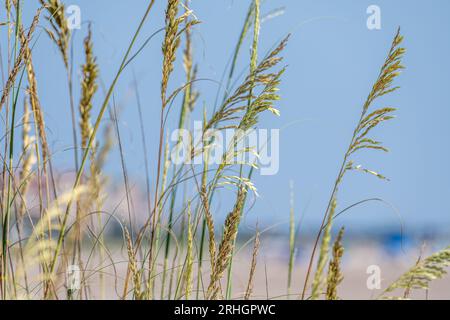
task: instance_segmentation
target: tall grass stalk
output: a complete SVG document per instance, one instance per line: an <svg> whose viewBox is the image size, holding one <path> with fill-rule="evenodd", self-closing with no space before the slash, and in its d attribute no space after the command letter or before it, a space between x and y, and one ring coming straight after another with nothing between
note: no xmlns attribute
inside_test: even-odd
<svg viewBox="0 0 450 320"><path fill-rule="evenodd" d="M289 256L288 271L287 290L287 294L289 299L291 294L292 281L292 277L294 268L295 260L295 241L296 237L295 226L295 220L294 197L294 185L291 180L290 187L290 208L289 231Z"/></svg>
<svg viewBox="0 0 450 320"><path fill-rule="evenodd" d="M249 300L251 297L253 290L254 285L255 277L257 262L257 258L259 253L260 245L260 233L257 227L252 254L251 267L250 266L249 279L247 285L246 292L245 290L244 300Z"/></svg>
<svg viewBox="0 0 450 320"><path fill-rule="evenodd" d="M18 91L16 94L15 85L15 78L12 82L12 94L13 98L12 105L11 124L10 126L11 130L9 144L9 171L7 187L7 196L5 206L5 211L3 214L2 225L3 229L2 236L2 266L1 271L3 300L7 295L7 285L6 279L8 276L8 264L7 257L9 254L8 248L9 244L9 238L11 214L11 190L13 166L14 144L15 121L18 98ZM18 56L18 47L20 39L21 17L21 1L19 0L16 4L16 16L15 35L14 58L17 62ZM23 82L22 81L23 72L22 71L19 83ZM24 52L23 47L20 53ZM26 43L24 42L22 46Z"/></svg>
<svg viewBox="0 0 450 320"><path fill-rule="evenodd" d="M158 217L160 216L159 189L160 184L164 134L165 130L164 125L164 117L166 108L172 99L174 95L167 92L170 78L174 68L174 63L176 59L176 53L180 43L180 35L179 33L180 25L187 20L191 13L190 11L186 11L185 13L178 17L178 13L180 0L168 0L167 5L165 19L165 35L162 46L163 60L161 87L160 91L161 95L160 123L159 128L159 139L157 157L157 168L155 182L155 192L153 210L153 218L151 230L152 236L150 247L150 253L149 257L151 262L153 259L153 248ZM163 279L161 295L165 293L165 280L166 268L163 269ZM198 22L194 20L186 23L186 29ZM168 252L165 259L167 258Z"/></svg>
<svg viewBox="0 0 450 320"><path fill-rule="evenodd" d="M258 60L258 46L260 30L260 0L254 0L254 12L253 14L254 18L253 27L254 25L253 34L253 40L251 49L250 66L250 74L253 75L256 71ZM232 291L232 272L234 253L234 248L236 244L234 244L232 252L228 269L228 276L226 292L226 298L228 301L231 297ZM248 101L248 108L251 108L252 98L254 90L250 89ZM244 164L240 164L240 173L239 173L241 180L243 176ZM243 213L244 205L241 210L241 216ZM236 142L235 149L237 148L237 140Z"/></svg>
<svg viewBox="0 0 450 320"><path fill-rule="evenodd" d="M305 300L308 281L310 276L315 255L322 233L326 225L327 220L332 221L331 210L343 178L348 171L357 171L373 175L381 179L386 180L384 176L372 170L366 169L360 165L355 166L351 158L356 152L369 149L374 150L389 151L378 141L374 140L368 136L373 129L382 123L393 119L392 113L396 110L394 108L386 107L370 112L370 108L375 100L380 97L384 96L397 90L400 87L393 87L393 82L399 75L401 70L404 68L401 63L402 58L405 52L404 48L400 47L403 40L399 28L394 38L387 57L381 69L377 79L363 106L360 118L353 133L349 146L344 156L343 161L336 180L318 233L316 238L309 262L301 298ZM322 252L326 248L321 248Z"/></svg>

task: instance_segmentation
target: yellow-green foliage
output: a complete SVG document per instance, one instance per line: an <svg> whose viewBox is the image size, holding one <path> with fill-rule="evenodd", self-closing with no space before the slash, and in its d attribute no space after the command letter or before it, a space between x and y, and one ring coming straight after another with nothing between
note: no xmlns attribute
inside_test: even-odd
<svg viewBox="0 0 450 320"><path fill-rule="evenodd" d="M301 297L306 299L306 291L311 273L316 251L323 232L325 230L324 238L320 247L320 254L313 286L312 298L318 298L321 282L321 277L326 259L325 255L328 253L329 240L329 230L326 228L331 228L331 224L334 218L334 208L337 195L341 184L346 173L351 170L357 170L374 175L381 179L386 179L384 176L372 170L366 169L359 165L355 166L352 157L356 152L366 149L371 149L387 151L380 142L376 141L369 137L369 133L380 124L394 118L391 114L395 109L393 108L381 108L370 111L373 104L378 98L384 96L397 90L400 87L394 87L393 82L399 76L400 72L403 68L401 61L406 50L399 46L402 44L403 38L400 33L399 28L393 40L387 57L381 69L377 79L370 92L362 108L361 115L355 129L349 146L344 156L343 162L335 182L319 231L314 244Z"/></svg>
<svg viewBox="0 0 450 320"><path fill-rule="evenodd" d="M383 297L386 298L386 295L398 289L410 290L419 289L429 289L429 286L432 281L443 278L447 273L446 269L450 266L450 246L433 254L424 260L420 261L412 268L401 276L385 290Z"/></svg>

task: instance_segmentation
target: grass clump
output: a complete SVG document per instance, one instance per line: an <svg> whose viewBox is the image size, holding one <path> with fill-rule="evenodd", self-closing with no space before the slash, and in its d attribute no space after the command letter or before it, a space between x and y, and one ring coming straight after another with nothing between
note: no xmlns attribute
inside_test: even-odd
<svg viewBox="0 0 450 320"><path fill-rule="evenodd" d="M261 0L251 0L228 67L225 71L222 91L218 90L212 109L204 106L200 141L189 145L188 160L211 158L215 141L211 131L237 130L216 165L171 164L171 146L167 140L169 112L178 112L176 128L194 132L189 123L199 104L198 73L202 66L197 63L194 42L198 21L189 1L169 0L165 2L164 19L157 100L158 128L147 128L135 79L145 165L145 196L144 221L135 224L136 217L119 124L115 95L120 78L154 36L150 37L138 48L146 22L150 19L155 1L148 1L114 76L102 95L99 91L101 66L97 61L94 23L89 26L83 42L83 62L78 66L71 55L75 39L67 24L64 0L40 0L41 5L27 28L21 18L22 9L28 8L28 2L5 0L7 22L0 25L8 29L8 51L6 56L11 58L1 92L0 111L6 120L1 194L2 236L0 290L2 299L89 299L115 292L119 299L208 299L257 298L257 274L261 264L259 256L265 234L257 227L255 235L243 246L240 233L251 196L258 194L252 174L259 169L255 162L235 159L260 152L250 147L240 145L260 123L261 116L279 116L280 87L287 68L281 64L290 36L286 36L265 55L261 55L262 29ZM374 130L394 117L395 107L374 108L379 99L396 91L395 81L403 68L402 59L406 50L402 47L403 37L398 30L376 80L365 102L337 176L309 259L302 291L295 291L296 252L299 235L292 192L289 219L289 258L287 264L287 295L300 294L300 299L340 299L338 289L344 278L342 265L344 228L334 236L334 220L338 215L337 198L345 175L351 171L359 171L387 180L382 174L355 163L355 156L364 150L389 151L386 147L372 136ZM47 102L39 99L39 77L34 66L36 31L42 11L47 13L46 33L57 49L67 76L68 100L71 114L74 158L69 191L61 187L53 169L54 151L48 141L45 118ZM382 298L398 290L405 290L404 299L415 289L428 289L430 281L442 278L450 264L449 250L445 249L423 260L386 289ZM115 147L119 149L128 219L122 220L113 212L108 212L105 195L109 189L104 168L108 153ZM253 242L249 258L249 269L241 292L235 291L233 263L245 247ZM228 213L223 221L217 211L221 189L232 190L235 200L226 209ZM73 264L81 268L81 288L71 288L65 271ZM251 49L240 77L235 75L248 35ZM147 152L146 129L157 136L156 153ZM15 148L14 130L17 126L17 119L21 119L22 140L20 148ZM106 233L117 223L122 236L119 244ZM177 85L177 60L184 71L183 80ZM73 70L80 70L80 81L74 81ZM183 139L180 133L175 147L180 148ZM23 112L18 109L18 101L24 101ZM91 293L96 284L100 293ZM112 131L116 133L117 141L111 138ZM11 230L18 240L12 242ZM106 136L100 137L99 130L104 130ZM101 104L95 103L101 95Z"/></svg>

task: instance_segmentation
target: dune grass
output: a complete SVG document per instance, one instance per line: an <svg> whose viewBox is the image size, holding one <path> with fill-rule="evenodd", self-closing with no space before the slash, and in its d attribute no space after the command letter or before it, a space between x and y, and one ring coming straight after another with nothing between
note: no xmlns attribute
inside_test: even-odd
<svg viewBox="0 0 450 320"><path fill-rule="evenodd" d="M159 115L159 128L147 128L136 83L136 94L140 115L140 126L146 166L146 221L141 226L134 225L128 178L118 124L114 93L119 79L148 42L139 48L144 25L154 14L154 0L149 0L113 79L109 81L100 105L93 103L99 95L101 66L97 62L93 25L86 28L80 81L73 81L72 33L67 26L64 1L58 0L40 0L41 7L31 22L22 20L22 11L29 10L27 0L5 0L6 20L0 26L8 35L6 70L2 70L7 76L1 92L0 110L7 121L3 131L1 204L2 242L0 273L0 291L2 299L81 299L104 298L108 280L118 289L117 298L142 300L159 299L252 299L257 268L262 268L259 250L264 241L263 232L256 226L255 236L248 242L253 244L245 293L233 292L233 262L240 249L239 228L250 195L257 192L251 176L258 168L253 162L229 163L229 159L237 155L257 153L250 148L239 149L238 140L246 137L235 136L218 165L171 164L170 159L166 118L169 111L179 112L178 128L192 131L189 125L193 111L198 107L197 70L203 66L197 64L191 35L200 21L190 8L190 1L168 0L166 4L162 44L159 107L151 112ZM395 80L400 75L405 50L402 46L403 37L398 29L385 60L365 102L337 176L313 246L302 291L293 286L298 221L292 196L289 218L289 239L285 242L290 256L286 268L286 296L302 299L339 299L339 286L345 276L341 266L343 254L343 230L334 235L333 221L337 213L339 189L346 174L352 171L365 173L387 180L382 174L354 163L353 155L366 150L389 151L384 145L372 137L373 130L393 118L394 107L372 108L377 99L396 92ZM264 56L258 50L263 37L260 33L261 13L259 0L251 0L224 79L224 90L218 92L214 108L203 110L202 143L190 146L189 158L209 159L214 141L207 133L211 130L241 129L244 133L258 126L260 117L281 116L276 106L280 98L279 87L286 69L282 56L289 41L288 35ZM65 71L68 88L67 111L71 116L74 155L72 187L63 189L56 183L51 150L46 138L45 102L39 99L39 76L35 72L33 61L36 27L41 24L59 52ZM408 298L411 290L426 289L432 280L443 277L450 262L448 248L422 260L383 292L382 299L398 289L406 291L400 298ZM124 182L127 198L129 221L121 222L105 209L104 196L108 189L106 174L103 170L108 154L113 146L120 149ZM235 192L235 198L224 221L220 221L215 211L217 190L225 184ZM118 244L107 237L106 232L112 222L117 222L123 231L120 246L126 249L125 261L116 261L112 248ZM241 77L236 76L236 67L246 38L251 36L251 52L246 73ZM68 284L67 268L73 264L80 268L80 287L74 288ZM173 73L181 58L185 76L184 83L179 84ZM158 146L147 146L145 134L150 131L158 137ZM22 133L21 146L14 138L19 121ZM119 275L116 268L119 264L126 265L126 272ZM113 270L113 280L104 272L108 267ZM103 122L108 111L113 123ZM150 172L149 162L155 163L156 172ZM80 91L80 101L75 101L75 89ZM37 205L30 206L30 198L37 199ZM116 132L117 139L112 143L111 132ZM181 105L176 106L178 95L182 95ZM99 135L100 129L106 131L104 138ZM23 112L19 106L23 100Z"/></svg>

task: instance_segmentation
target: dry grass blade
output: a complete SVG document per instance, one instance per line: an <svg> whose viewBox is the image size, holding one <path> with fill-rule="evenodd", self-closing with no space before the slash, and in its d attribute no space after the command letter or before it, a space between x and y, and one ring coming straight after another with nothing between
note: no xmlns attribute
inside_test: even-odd
<svg viewBox="0 0 450 320"><path fill-rule="evenodd" d="M4 104L5 104L6 100L10 93L10 91L23 63L25 59L26 50L29 49L29 44L31 40L37 25L38 25L41 12L43 8L39 8L35 16L26 36L22 38L21 43L21 47L18 55L16 59L13 67L4 86L2 96L0 102L0 112Z"/></svg>
<svg viewBox="0 0 450 320"><path fill-rule="evenodd" d="M43 111L40 103L38 94L37 85L36 75L34 69L32 57L32 53L31 49L27 46L24 52L24 56L29 86L28 90L30 103L37 128L38 133L42 148L42 156L45 164L48 157L49 152L49 148L47 143L47 139L46 135L45 126ZM22 32L22 40L25 44L25 36ZM45 171L45 165L44 168Z"/></svg>
<svg viewBox="0 0 450 320"><path fill-rule="evenodd" d="M227 217L225 221L221 244L220 244L214 266L212 270L210 283L208 288L207 297L213 300L217 299L219 292L219 283L228 265L233 251L240 221L242 208L247 190L242 188L238 192L237 199L233 210Z"/></svg>
<svg viewBox="0 0 450 320"><path fill-rule="evenodd" d="M133 280L134 290L134 295L135 299L140 300L142 292L141 291L141 275L140 270L139 270L135 251L132 240L129 233L127 228L125 226L124 228L124 233L127 246L127 252L129 260L129 268L131 272Z"/></svg>
<svg viewBox="0 0 450 320"><path fill-rule="evenodd" d="M24 212L25 214L26 204L25 199L29 186L32 175L32 168L36 161L36 158L33 146L35 142L34 136L30 135L31 130L30 117L31 113L26 98L24 101L24 111L22 131L22 156L23 158L21 170L19 175L19 179L21 187L20 194L21 192L22 201L20 201L19 217L22 219Z"/></svg>
<svg viewBox="0 0 450 320"><path fill-rule="evenodd" d="M189 202L188 207L188 223L187 234L188 232L187 241L186 266L186 269L184 277L185 287L185 296L186 300L189 300L192 291L193 283L192 279L194 258L193 251L194 240L193 231L193 226L191 214L191 206Z"/></svg>
<svg viewBox="0 0 450 320"><path fill-rule="evenodd" d="M207 195L206 188L205 184L202 188L202 189L200 194L202 198L202 204L204 208L204 214L209 236L209 245L208 250L209 248L210 262L211 270L215 269L216 246L215 231L214 221L211 212L210 213L209 202Z"/></svg>
<svg viewBox="0 0 450 320"><path fill-rule="evenodd" d="M253 250L252 257L251 265L248 283L247 284L247 288L244 296L244 300L249 300L251 296L253 291L255 275L258 255L260 246L260 233L258 230L256 233Z"/></svg>

